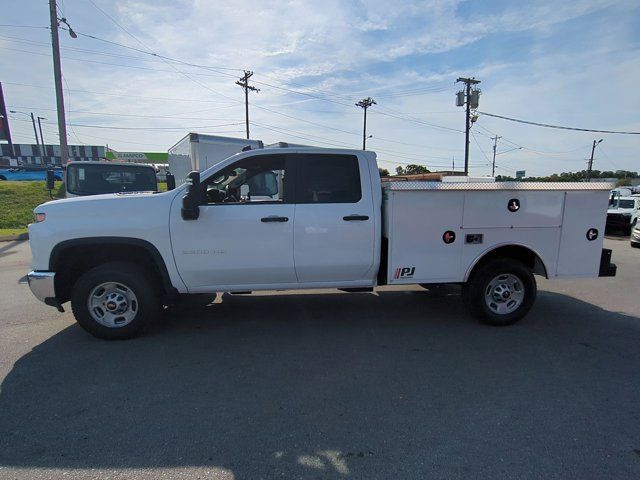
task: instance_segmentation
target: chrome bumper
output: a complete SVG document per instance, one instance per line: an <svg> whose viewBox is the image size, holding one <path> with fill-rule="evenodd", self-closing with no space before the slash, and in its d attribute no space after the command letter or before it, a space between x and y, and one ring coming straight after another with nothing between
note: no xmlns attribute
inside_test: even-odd
<svg viewBox="0 0 640 480"><path fill-rule="evenodd" d="M41 301L53 306L57 306L54 284L55 272L37 271L31 271L27 276L29 286L33 294Z"/></svg>

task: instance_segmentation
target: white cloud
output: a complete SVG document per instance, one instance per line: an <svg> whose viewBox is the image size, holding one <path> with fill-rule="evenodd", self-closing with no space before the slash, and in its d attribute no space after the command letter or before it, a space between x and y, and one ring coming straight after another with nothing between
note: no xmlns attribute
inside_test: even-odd
<svg viewBox="0 0 640 480"><path fill-rule="evenodd" d="M329 90L334 101L347 106L316 100L260 84L261 93L251 95L253 120L317 140L360 145L361 111L351 105L363 95L378 96L379 104L370 111L371 148L380 149L380 159L407 163L422 158L433 165L447 165L454 155L459 166L463 155L463 136L382 115L390 110L409 113L425 122L461 129L464 125L462 110L454 107L455 77L472 74L483 80L482 109L528 119L580 126L640 129L637 119L638 96L633 94L633 81L638 75L638 36L629 20L633 5L604 0L583 0L566 4L544 0L514 3L498 11L482 11L477 3L446 0L406 2L333 0L320 3L298 0L271 3L254 0L239 3L206 1L160 2L124 0L98 3L146 45L159 54L205 65L254 69L256 81L297 89L300 82L312 88L306 91L315 96ZM63 45L143 57L146 61L64 51L63 68L71 90L71 118L78 123L140 127L185 127L182 131L146 132L74 128L84 142L106 142L119 149L150 148L165 149L193 126L241 123L244 118L242 90L233 83L240 72L224 70L220 73L179 65L171 66L159 60L81 37L76 42L63 37ZM548 158L524 149L499 158L506 167L538 173L582 168L592 135L537 129L483 117L474 130L486 155L492 151L486 128L538 151L568 153ZM49 54L48 48L4 43L0 61L4 81L51 85L50 58L5 50L5 45ZM109 20L80 0L66 0L66 15L78 31L98 34L114 41L146 49ZM52 91L4 84L8 104L34 108L56 108ZM623 168L634 169L637 138L610 137L601 145L609 160ZM498 45L486 51L477 48L471 56L464 48L498 36L507 40L528 38L526 45ZM601 26L583 38L570 34L575 22L596 15L601 19L591 23ZM287 140L286 135L255 126L255 136L268 141ZM30 124L17 121L12 125L20 138L30 140ZM150 68L145 70L74 61L68 57ZM355 134L324 128L258 108L262 107ZM488 163L474 142L471 161L475 165ZM207 129L242 136L242 125ZM47 43L47 31L22 36ZM78 111L147 116L142 117L95 115ZM39 23L46 24L46 9L38 13ZM41 110L49 119L55 119L54 111ZM28 62L30 75L25 79L23 63ZM24 23L19 10L13 23ZM476 173L487 173L487 167L476 167ZM50 139L55 127L46 125ZM79 89L103 94L83 93Z"/></svg>

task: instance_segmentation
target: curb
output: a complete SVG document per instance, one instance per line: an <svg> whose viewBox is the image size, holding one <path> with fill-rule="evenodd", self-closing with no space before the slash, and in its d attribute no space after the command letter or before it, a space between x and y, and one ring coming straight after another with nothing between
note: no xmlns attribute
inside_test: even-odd
<svg viewBox="0 0 640 480"><path fill-rule="evenodd" d="M12 235L0 235L0 242L19 241L28 240L29 236L27 232L22 234Z"/></svg>

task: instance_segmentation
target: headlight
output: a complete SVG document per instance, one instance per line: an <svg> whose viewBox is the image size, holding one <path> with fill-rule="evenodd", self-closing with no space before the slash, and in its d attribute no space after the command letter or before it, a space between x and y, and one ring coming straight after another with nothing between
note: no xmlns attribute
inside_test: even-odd
<svg viewBox="0 0 640 480"><path fill-rule="evenodd" d="M35 223L39 223L45 221L46 217L46 214L44 213L34 213L34 219Z"/></svg>
<svg viewBox="0 0 640 480"><path fill-rule="evenodd" d="M626 217L624 218L629 218L631 217L631 213L622 213L622 216Z"/></svg>

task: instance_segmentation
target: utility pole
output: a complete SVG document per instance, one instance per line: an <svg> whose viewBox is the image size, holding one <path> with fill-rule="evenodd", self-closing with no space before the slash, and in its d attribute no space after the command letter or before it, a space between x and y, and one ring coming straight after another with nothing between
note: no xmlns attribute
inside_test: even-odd
<svg viewBox="0 0 640 480"><path fill-rule="evenodd" d="M494 140L493 151L492 173L492 177L495 177L495 163L496 157L497 143L498 139L503 138L501 137L496 135L493 139Z"/></svg>
<svg viewBox="0 0 640 480"><path fill-rule="evenodd" d="M457 99L457 105L461 106L466 102L466 117L465 140L465 163L464 172L465 176L468 175L469 169L469 155L470 139L469 137L472 120L471 119L471 108L477 108L479 99L479 90L472 90L472 85L482 83L474 78L469 78L459 77L456 81L456 83L461 82L466 85L464 92L458 92ZM464 101L461 97L460 93L463 93Z"/></svg>
<svg viewBox="0 0 640 480"><path fill-rule="evenodd" d="M56 95L58 128L61 153L61 164L66 165L68 158L68 152L64 105L64 99L62 85L62 79L60 55L58 29L60 22L67 24L69 33L72 38L77 38L77 34L73 30L68 23L65 18L58 19L56 4L56 0L49 0L50 19L54 73L54 79Z"/></svg>
<svg viewBox="0 0 640 480"><path fill-rule="evenodd" d="M590 159L588 163L588 165L586 177L586 182L590 182L594 157L594 154L596 146L604 140L602 139L598 140L594 140L592 146L591 154Z"/></svg>
<svg viewBox="0 0 640 480"><path fill-rule="evenodd" d="M248 84L249 80L252 77L253 73L252 71L245 71L243 76L237 81L235 83L243 88L245 93L245 106L246 128L246 136L248 140L250 138L249 125L249 99L248 94L249 90L257 92L261 90Z"/></svg>
<svg viewBox="0 0 640 480"><path fill-rule="evenodd" d="M41 120L47 120L45 119L47 118L38 116L37 118L39 131L40 132L40 136L42 147L42 157L45 157L46 155L45 143L42 130L41 124Z"/></svg>
<svg viewBox="0 0 640 480"><path fill-rule="evenodd" d="M370 97L368 97L360 101L355 104L357 106L363 108L364 112L363 138L363 150L366 150L366 138L367 140L366 132L367 110L370 107L377 104L375 100Z"/></svg>

